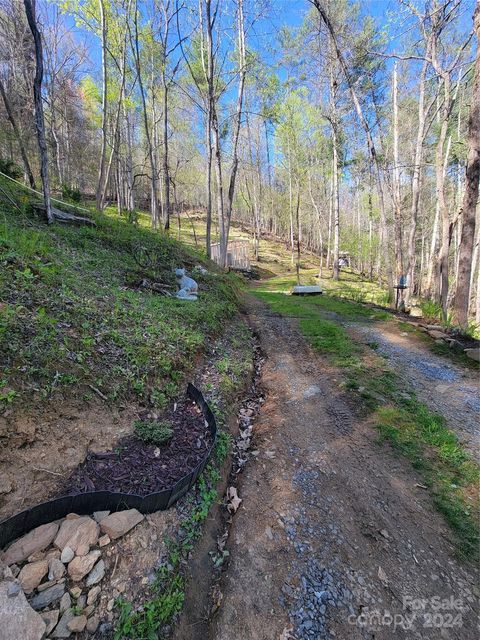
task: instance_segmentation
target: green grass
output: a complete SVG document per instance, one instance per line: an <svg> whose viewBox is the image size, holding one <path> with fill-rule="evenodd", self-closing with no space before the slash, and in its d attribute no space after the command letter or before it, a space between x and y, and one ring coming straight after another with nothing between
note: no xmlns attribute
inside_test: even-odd
<svg viewBox="0 0 480 640"><path fill-rule="evenodd" d="M387 366L385 360L375 353L375 344L368 346L356 343L341 323L359 318L373 320L385 318L384 312L373 311L360 304L325 295L318 297L294 297L266 289L262 286L253 293L269 305L276 313L297 319L299 328L312 347L326 358L331 365L340 368L344 376L344 387L357 395L364 410L370 413L374 426L378 429L381 441L388 441L395 451L409 459L415 469L422 475L437 509L443 514L456 536L458 553L463 559L479 560L480 530L480 505L478 501L478 488L480 481L480 467L468 457L454 432L447 427L443 417L430 411L427 406L417 400L412 392L407 392L394 371Z"/></svg>
<svg viewBox="0 0 480 640"><path fill-rule="evenodd" d="M29 213L29 197L15 186L14 195L21 211L0 199L0 358L2 362L2 385L0 399L1 403L24 401L36 394L46 398L60 388L75 387L88 395L92 385L114 402L131 395L160 407L178 392L178 384L185 370L190 367L196 353L202 350L208 337L220 331L226 320L236 312L238 280L235 276L219 274L199 276L200 294L198 301L192 304L136 287L144 277L171 285L175 292L174 266L205 263L201 255L164 234L128 223L112 215L94 215L97 227L74 227L58 224L48 226ZM151 264L140 267L135 259L141 246L156 258Z"/></svg>

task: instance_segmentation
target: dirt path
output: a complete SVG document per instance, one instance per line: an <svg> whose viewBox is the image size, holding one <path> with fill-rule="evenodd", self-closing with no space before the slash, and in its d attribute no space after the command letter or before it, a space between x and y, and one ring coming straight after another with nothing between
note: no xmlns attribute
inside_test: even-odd
<svg viewBox="0 0 480 640"><path fill-rule="evenodd" d="M401 331L394 322L371 324L365 327L357 323L349 325L351 331L362 340L368 343L376 343L378 352L387 358L392 368L429 408L440 413L445 417L450 428L457 432L461 441L473 456L480 462L480 426L479 422L480 404L480 394L478 373L449 361L444 357L433 354L421 339L413 333Z"/></svg>
<svg viewBox="0 0 480 640"><path fill-rule="evenodd" d="M353 416L336 381L336 372L308 348L289 320L274 315L257 300L249 300L249 314L267 357L262 380L268 398L255 425L255 455L240 478L239 493L244 502L234 518L229 543L231 560L220 585L223 595L222 605L211 626L209 640L282 640L382 638L452 638L466 640L477 638L474 577L472 570L457 563L449 539L450 533L441 516L433 510L427 493L415 484L421 482L407 462L394 456L387 447L376 444L376 432ZM434 597L441 601L454 597L444 610L436 610ZM429 600L420 610L418 599Z"/></svg>

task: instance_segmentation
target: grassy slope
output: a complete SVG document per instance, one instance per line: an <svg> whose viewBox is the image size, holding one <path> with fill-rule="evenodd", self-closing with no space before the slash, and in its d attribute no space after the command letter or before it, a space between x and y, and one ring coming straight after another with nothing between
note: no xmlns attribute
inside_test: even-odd
<svg viewBox="0 0 480 640"><path fill-rule="evenodd" d="M191 266L203 261L193 250L161 234L131 225L107 215L95 216L97 227L47 226L28 212L30 199L27 193L2 181L0 188L6 189L20 206L19 211L0 195L0 357L2 364L0 379L0 402L4 405L39 396L48 397L56 388L74 385L84 394L92 394L91 384L114 402L133 394L160 407L177 392L177 386L183 371L191 365L194 355L201 350L207 337L219 331L225 319L236 311L235 277L216 274L200 278L201 291L198 302L181 301L127 285L146 276L174 284L172 268L184 264ZM132 247L149 247L160 260L154 273L140 269L132 256Z"/></svg>

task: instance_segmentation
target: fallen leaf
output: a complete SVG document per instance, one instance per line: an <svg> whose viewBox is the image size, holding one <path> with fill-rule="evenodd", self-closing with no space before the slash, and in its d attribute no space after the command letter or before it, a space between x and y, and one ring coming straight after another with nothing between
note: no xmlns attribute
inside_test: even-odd
<svg viewBox="0 0 480 640"><path fill-rule="evenodd" d="M227 497L228 501L227 508L230 513L236 513L242 501L238 496L236 487L229 487L227 491Z"/></svg>

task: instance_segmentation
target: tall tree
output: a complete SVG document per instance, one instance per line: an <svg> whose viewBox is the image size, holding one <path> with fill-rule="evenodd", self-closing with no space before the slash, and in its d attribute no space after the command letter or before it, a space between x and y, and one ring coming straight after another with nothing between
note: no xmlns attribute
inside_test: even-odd
<svg viewBox="0 0 480 640"><path fill-rule="evenodd" d="M468 324L468 316L470 301L470 292L473 248L475 239L476 213L479 192L480 170L480 4L477 4L473 19L475 32L477 37L477 52L473 75L474 75L468 128L468 152L465 176L465 191L460 212L462 224L462 228L459 249L459 263L454 306L454 311L457 323L465 329Z"/></svg>
<svg viewBox="0 0 480 640"><path fill-rule="evenodd" d="M28 23L34 40L36 68L33 86L35 110L35 121L38 141L40 160L40 170L43 188L44 203L46 212L47 220L49 224L54 223L54 216L51 208L47 145L45 133L45 129L42 92L43 70L43 51L41 35L37 23L36 9L35 0L24 0L24 4Z"/></svg>

